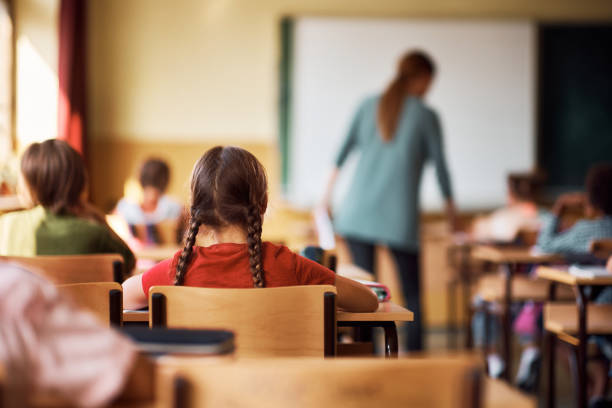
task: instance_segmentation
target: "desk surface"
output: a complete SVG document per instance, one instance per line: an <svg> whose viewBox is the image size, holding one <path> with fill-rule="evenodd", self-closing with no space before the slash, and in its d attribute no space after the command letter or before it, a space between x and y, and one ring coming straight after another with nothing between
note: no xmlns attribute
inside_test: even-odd
<svg viewBox="0 0 612 408"><path fill-rule="evenodd" d="M524 264L550 262L560 262L564 260L560 255L554 254L535 253L531 248L525 247L495 246L490 245L478 245L473 248L471 255L474 259L496 263L519 263Z"/></svg>
<svg viewBox="0 0 612 408"><path fill-rule="evenodd" d="M134 252L137 259L149 260L157 262L173 257L176 252L183 248L176 245L162 245L160 246L150 246L139 249Z"/></svg>
<svg viewBox="0 0 612 408"><path fill-rule="evenodd" d="M557 266L553 267L541 266L537 268L537 276L542 279L546 279L552 281L569 285L612 285L612 273L608 276L601 276L590 278L578 277L573 275L568 272L568 266Z"/></svg>
<svg viewBox="0 0 612 408"><path fill-rule="evenodd" d="M379 303L379 307L376 312L368 313L357 313L347 312L340 310L337 313L337 320L340 321L414 321L414 316L413 312L391 302ZM123 322L149 322L149 311L123 311Z"/></svg>

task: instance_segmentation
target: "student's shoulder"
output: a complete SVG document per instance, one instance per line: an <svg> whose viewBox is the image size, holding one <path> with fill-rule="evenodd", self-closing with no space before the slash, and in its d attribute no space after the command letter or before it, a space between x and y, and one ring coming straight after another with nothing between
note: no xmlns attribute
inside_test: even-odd
<svg viewBox="0 0 612 408"><path fill-rule="evenodd" d="M33 208L17 211L10 212L2 215L0 215L0 224L11 225L16 223L21 224L27 222L38 222L45 218L45 212L43 207L38 206Z"/></svg>

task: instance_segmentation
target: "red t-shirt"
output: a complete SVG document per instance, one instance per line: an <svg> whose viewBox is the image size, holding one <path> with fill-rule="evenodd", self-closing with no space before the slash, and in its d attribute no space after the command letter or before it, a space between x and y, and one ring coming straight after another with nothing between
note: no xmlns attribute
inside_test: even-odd
<svg viewBox="0 0 612 408"><path fill-rule="evenodd" d="M194 246L191 260L187 268L184 285L188 286L218 288L253 288L253 281L249 266L249 258L246 244L224 243L205 247ZM304 285L335 285L335 273L315 262L291 252L287 247L264 242L262 246L262 253L265 287L274 287ZM144 293L148 294L150 287L158 285L173 285L176 267L181 251L177 251L173 258L161 262L143 274L142 279L142 285Z"/></svg>

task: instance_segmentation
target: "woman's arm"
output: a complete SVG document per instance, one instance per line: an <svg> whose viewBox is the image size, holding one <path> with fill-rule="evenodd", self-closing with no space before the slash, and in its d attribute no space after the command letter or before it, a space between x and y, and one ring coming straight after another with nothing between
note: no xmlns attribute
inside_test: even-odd
<svg viewBox="0 0 612 408"><path fill-rule="evenodd" d="M435 112L429 111L429 116L425 123L425 136L427 148L427 153L430 159L434 162L438 183L445 199L445 208L448 220L452 230L457 231L461 229L455 205L453 199L450 177L444 151L442 131L439 119Z"/></svg>
<svg viewBox="0 0 612 408"><path fill-rule="evenodd" d="M148 304L147 294L144 293L142 283L142 273L131 277L123 282L122 286L123 290L123 308L129 310L133 310L140 309L147 306Z"/></svg>
<svg viewBox="0 0 612 408"><path fill-rule="evenodd" d="M346 311L353 312L375 312L378 308L378 300L374 292L362 284L351 279L337 275L336 276L335 284L337 291L337 303L338 307Z"/></svg>

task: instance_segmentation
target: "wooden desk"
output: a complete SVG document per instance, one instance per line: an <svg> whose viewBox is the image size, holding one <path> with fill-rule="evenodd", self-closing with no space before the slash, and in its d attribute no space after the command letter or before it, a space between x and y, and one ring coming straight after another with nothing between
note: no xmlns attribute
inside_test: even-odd
<svg viewBox="0 0 612 408"><path fill-rule="evenodd" d="M502 334L503 344L502 353L503 357L506 362L506 368L503 374L503 378L509 381L510 377L509 367L511 366L511 323L511 305L513 298L513 277L520 265L537 264L559 262L564 261L560 255L537 253L528 247L500 246L486 245L478 245L472 249L471 256L473 259L477 260L505 266L503 279L504 291L502 305Z"/></svg>
<svg viewBox="0 0 612 408"><path fill-rule="evenodd" d="M174 256L176 252L182 250L182 247L175 245L162 245L160 246L148 246L138 250L134 251L135 255L137 259L144 259L153 261L158 262L170 258Z"/></svg>
<svg viewBox="0 0 612 408"><path fill-rule="evenodd" d="M545 325L548 362L548 376L549 380L547 393L548 407L553 407L555 403L555 384L554 380L556 337L560 338L577 347L578 361L578 407L583 408L587 407L587 336L588 332L587 319L588 301L585 291L587 286L607 286L612 285L612 274L609 276L589 278L581 278L569 274L567 267L546 267L542 266L537 269L537 276L550 281L549 294L549 301L553 303L556 299L556 290L557 284L569 285L573 287L576 294L577 319L576 338L565 332L561 323L561 335L555 328L559 329L559 322L550 322Z"/></svg>
<svg viewBox="0 0 612 408"><path fill-rule="evenodd" d="M447 284L447 301L448 333L447 344L449 349L457 349L458 322L456 303L456 289L459 287L462 297L461 301L464 312L465 320L464 324L465 340L465 349L472 349L471 322L468 316L471 316L471 288L472 278L470 263L471 252L475 244L468 240L460 239L450 244L447 250L447 260L448 264L455 273L455 276L450 279Z"/></svg>
<svg viewBox="0 0 612 408"><path fill-rule="evenodd" d="M355 313L338 310L337 315L337 325L340 327L380 327L384 329L385 337L385 354L389 357L396 357L398 353L398 337L395 322L409 322L414 320L414 316L413 312L391 302L379 303L379 307L376 312L368 313ZM123 321L133 323L149 323L149 311L123 311Z"/></svg>

